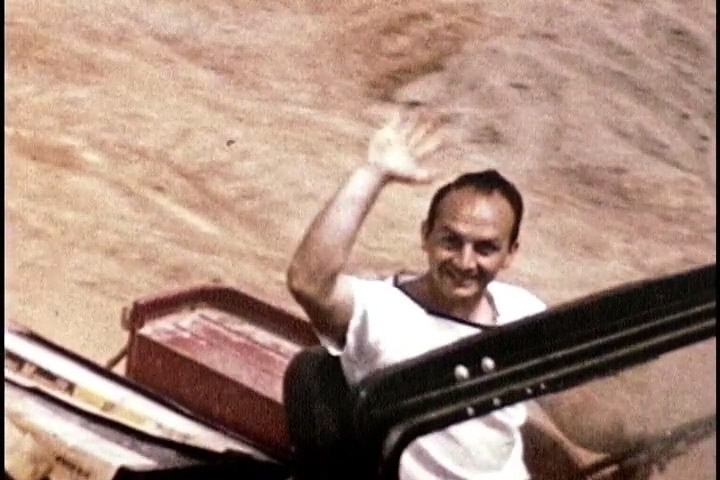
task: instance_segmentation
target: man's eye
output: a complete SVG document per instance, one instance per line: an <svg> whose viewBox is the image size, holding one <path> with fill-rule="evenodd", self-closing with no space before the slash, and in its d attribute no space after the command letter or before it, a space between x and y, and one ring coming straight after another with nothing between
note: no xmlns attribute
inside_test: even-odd
<svg viewBox="0 0 720 480"><path fill-rule="evenodd" d="M474 249L478 254L485 255L490 255L495 253L499 251L500 249L498 245L491 243L480 243L476 244Z"/></svg>
<svg viewBox="0 0 720 480"><path fill-rule="evenodd" d="M461 240L457 237L453 236L449 235L451 236L446 236L442 237L442 243L446 246L453 248L457 248L458 247L462 244Z"/></svg>

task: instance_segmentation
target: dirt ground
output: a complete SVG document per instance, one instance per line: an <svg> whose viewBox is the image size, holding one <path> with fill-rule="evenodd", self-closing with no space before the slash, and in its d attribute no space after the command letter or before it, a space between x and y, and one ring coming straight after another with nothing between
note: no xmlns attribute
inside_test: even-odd
<svg viewBox="0 0 720 480"><path fill-rule="evenodd" d="M135 298L166 289L213 281L229 283L299 314L284 286L284 269L307 224L337 186L364 158L367 138L399 101L418 101L450 116L449 140L433 161L443 167L443 177L428 187L391 186L383 194L364 227L349 268L354 271L420 270L425 264L419 246L419 226L434 188L465 170L496 167L513 179L525 194L527 210L519 259L503 278L528 287L551 305L631 280L674 272L716 261L716 23L716 3L710 0L647 0L409 1L405 2L308 0L112 1L5 1L5 315L96 361L104 362L126 342L119 313ZM700 398L715 405L715 341L700 353L689 377L688 366L676 363L665 385L691 377ZM715 438L670 465L662 478L715 479Z"/></svg>

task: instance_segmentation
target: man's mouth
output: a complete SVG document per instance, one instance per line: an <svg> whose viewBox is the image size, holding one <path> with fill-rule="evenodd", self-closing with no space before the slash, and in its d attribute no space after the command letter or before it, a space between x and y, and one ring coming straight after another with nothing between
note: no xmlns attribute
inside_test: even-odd
<svg viewBox="0 0 720 480"><path fill-rule="evenodd" d="M471 274L460 272L451 268L447 268L445 271L447 276L449 277L454 284L464 286L469 286L478 282L478 276L475 272Z"/></svg>

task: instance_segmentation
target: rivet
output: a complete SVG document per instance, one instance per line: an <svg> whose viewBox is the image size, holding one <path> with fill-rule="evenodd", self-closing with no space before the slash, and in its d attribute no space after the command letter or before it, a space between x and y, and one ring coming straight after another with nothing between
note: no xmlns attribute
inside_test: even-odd
<svg viewBox="0 0 720 480"><path fill-rule="evenodd" d="M540 383L539 387L541 391L542 390L545 390L547 388L545 384L546 383Z"/></svg>
<svg viewBox="0 0 720 480"><path fill-rule="evenodd" d="M462 381L466 380L470 378L470 373L468 369L465 365L461 364L459 364L455 367L454 372L454 374L457 381Z"/></svg>
<svg viewBox="0 0 720 480"><path fill-rule="evenodd" d="M495 370L495 363L493 359L489 357L483 357L481 361L481 367L484 372L487 373L491 372Z"/></svg>
<svg viewBox="0 0 720 480"><path fill-rule="evenodd" d="M470 406L466 408L466 412L469 417L471 417L475 415L475 411L473 407Z"/></svg>
<svg viewBox="0 0 720 480"><path fill-rule="evenodd" d="M501 399L496 397L497 398L493 398L492 402L494 406L499 407L502 403Z"/></svg>
<svg viewBox="0 0 720 480"><path fill-rule="evenodd" d="M526 389L525 387L525 392L529 395L531 395L533 392L532 388L528 387Z"/></svg>

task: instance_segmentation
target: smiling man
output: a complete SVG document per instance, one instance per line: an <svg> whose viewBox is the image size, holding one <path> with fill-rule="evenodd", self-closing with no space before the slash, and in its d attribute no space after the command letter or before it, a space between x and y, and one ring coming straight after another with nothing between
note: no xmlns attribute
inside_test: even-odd
<svg viewBox="0 0 720 480"><path fill-rule="evenodd" d="M519 245L518 238L523 206L521 195L515 187L495 170L488 170L481 172L462 175L437 191L431 202L427 219L422 223L422 245L428 259L428 272L405 284L405 291L425 306L443 315L487 325L495 324L497 319L492 294L488 289L498 273L509 266Z"/></svg>
<svg viewBox="0 0 720 480"><path fill-rule="evenodd" d="M523 211L522 198L515 186L494 170L465 174L436 191L421 230L423 248L429 261L427 271L418 275L400 275L384 280L368 280L345 274L343 270L358 232L371 207L384 187L393 182L416 184L430 182L433 177L423 163L438 146L438 122L420 122L416 113L404 112L375 134L370 143L367 163L355 171L314 220L293 258L288 271L288 286L294 297L307 313L320 339L330 352L340 357L345 376L352 385L376 370L417 356L488 328L517 320L543 310L546 306L532 294L519 287L495 281L497 274L510 265L519 245L519 232ZM526 420L526 408L519 403L481 418L472 419L418 439L409 446L401 460L400 479L525 479L529 476L523 461L520 427Z"/></svg>

